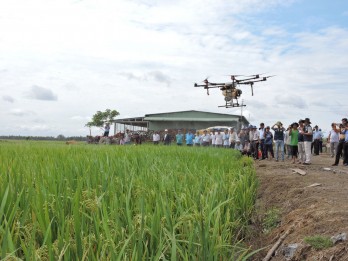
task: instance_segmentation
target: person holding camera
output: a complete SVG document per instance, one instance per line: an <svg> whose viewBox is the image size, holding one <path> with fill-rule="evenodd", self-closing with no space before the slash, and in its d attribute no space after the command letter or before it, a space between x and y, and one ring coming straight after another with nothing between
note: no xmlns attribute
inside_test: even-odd
<svg viewBox="0 0 348 261"><path fill-rule="evenodd" d="M274 132L275 151L275 160L278 161L280 157L279 154L279 150L281 154L281 160L284 161L284 135L285 129L280 121L279 121L271 127Z"/></svg>
<svg viewBox="0 0 348 261"><path fill-rule="evenodd" d="M332 159L335 155L336 155L339 142L339 135L340 131L337 127L336 123L332 123L331 126L332 128L328 136L327 142L330 144L330 149Z"/></svg>
<svg viewBox="0 0 348 261"><path fill-rule="evenodd" d="M338 166L339 162L339 160L343 151L344 151L344 159L343 163L346 167L348 163L348 156L347 158L348 148L348 137L347 118L343 118L342 120L342 124L339 124L340 133L339 138L339 142L337 148L336 156L334 164L331 165L334 166Z"/></svg>

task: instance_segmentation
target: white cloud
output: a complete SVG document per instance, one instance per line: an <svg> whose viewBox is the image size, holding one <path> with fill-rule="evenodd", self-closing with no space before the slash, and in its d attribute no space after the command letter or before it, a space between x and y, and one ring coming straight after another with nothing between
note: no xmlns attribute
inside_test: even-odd
<svg viewBox="0 0 348 261"><path fill-rule="evenodd" d="M21 117L25 117L34 115L36 114L32 111L19 109L12 109L10 112L11 115Z"/></svg>
<svg viewBox="0 0 348 261"><path fill-rule="evenodd" d="M3 100L10 103L14 103L14 101L15 101L13 97L6 95L4 95L3 98Z"/></svg>
<svg viewBox="0 0 348 261"><path fill-rule="evenodd" d="M52 92L52 90L42 87L35 85L33 85L27 95L28 98L40 100L51 101L56 101L57 99L57 95Z"/></svg>

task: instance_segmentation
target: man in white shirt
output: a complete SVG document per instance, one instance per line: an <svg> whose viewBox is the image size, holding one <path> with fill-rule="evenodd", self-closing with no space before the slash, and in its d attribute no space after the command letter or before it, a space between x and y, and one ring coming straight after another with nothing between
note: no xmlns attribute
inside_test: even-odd
<svg viewBox="0 0 348 261"><path fill-rule="evenodd" d="M201 138L202 142L202 146L209 146L210 142L210 136L207 132L207 130L205 130L204 129L203 134Z"/></svg>
<svg viewBox="0 0 348 261"><path fill-rule="evenodd" d="M223 143L223 134L222 134L220 129L218 129L216 134L215 135L215 146L218 147L222 147Z"/></svg>
<svg viewBox="0 0 348 261"><path fill-rule="evenodd" d="M153 141L154 145L158 145L160 140L160 136L158 132L156 132L158 131L154 132L153 137Z"/></svg>
<svg viewBox="0 0 348 261"><path fill-rule="evenodd" d="M258 131L256 126L253 126L253 137L252 141L253 151L253 155L254 159L259 159L258 151L259 147L260 139L260 135L259 131Z"/></svg>
<svg viewBox="0 0 348 261"><path fill-rule="evenodd" d="M230 135L229 140L230 144L230 148L234 149L235 147L236 141L238 140L238 136L233 127L232 127L230 131Z"/></svg>
<svg viewBox="0 0 348 261"><path fill-rule="evenodd" d="M337 149L339 141L339 134L340 130L337 128L336 123L332 123L332 128L329 134L327 142L328 141L330 143L330 147L331 157L334 157L336 155L337 151Z"/></svg>
<svg viewBox="0 0 348 261"><path fill-rule="evenodd" d="M265 128L264 123L260 123L259 133L260 137L260 148L262 155L262 159L265 159L266 158L265 149L265 143L264 145L265 138L264 131L265 133Z"/></svg>
<svg viewBox="0 0 348 261"><path fill-rule="evenodd" d="M215 147L215 130L214 128L210 134L210 138L212 147Z"/></svg>

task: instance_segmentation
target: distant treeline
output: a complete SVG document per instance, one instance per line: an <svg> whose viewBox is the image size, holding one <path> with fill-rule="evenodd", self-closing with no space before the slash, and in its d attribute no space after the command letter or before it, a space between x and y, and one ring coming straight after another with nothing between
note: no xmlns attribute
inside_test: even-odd
<svg viewBox="0 0 348 261"><path fill-rule="evenodd" d="M58 135L57 137L49 136L15 136L9 135L11 136L0 136L0 139L17 140L39 140L58 141L63 141L72 140L81 141L85 141L87 140L86 137L80 136L74 136L66 137L62 135Z"/></svg>

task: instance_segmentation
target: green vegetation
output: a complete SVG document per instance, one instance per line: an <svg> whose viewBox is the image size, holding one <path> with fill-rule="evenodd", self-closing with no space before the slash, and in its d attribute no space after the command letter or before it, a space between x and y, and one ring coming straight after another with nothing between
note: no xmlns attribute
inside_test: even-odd
<svg viewBox="0 0 348 261"><path fill-rule="evenodd" d="M262 223L263 230L266 234L267 233L278 226L280 222L280 210L277 208L271 208L266 212L264 217L263 220L263 225Z"/></svg>
<svg viewBox="0 0 348 261"><path fill-rule="evenodd" d="M316 235L317 236L306 237L304 238L304 242L312 246L314 249L319 250L328 248L333 246L333 242L331 241L330 237L326 236Z"/></svg>
<svg viewBox="0 0 348 261"><path fill-rule="evenodd" d="M210 148L193 148L170 146L98 146L82 144L71 146L56 142L45 142L23 141L1 143L0 151L0 259L20 258L27 260L246 260L250 249L244 249L241 241L253 211L257 185L252 159L242 158L236 151Z"/></svg>

